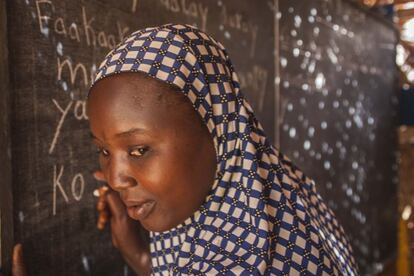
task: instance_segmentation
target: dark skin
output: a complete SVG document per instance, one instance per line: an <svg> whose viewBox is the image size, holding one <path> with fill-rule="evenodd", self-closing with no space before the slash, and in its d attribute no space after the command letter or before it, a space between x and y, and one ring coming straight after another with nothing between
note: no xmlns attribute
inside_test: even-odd
<svg viewBox="0 0 414 276"><path fill-rule="evenodd" d="M88 112L93 140L99 150L100 171L94 174L96 179L107 182L110 188L106 196L106 204L110 214L111 230L113 244L121 253L128 264L140 275L151 275L151 262L149 248L139 230L141 226L149 231L162 232L173 228L182 223L199 209L211 189L217 167L216 153L211 135L187 97L172 86L139 73L123 73L105 78L97 82L90 92L88 103ZM146 201L146 207L139 211L137 206ZM144 216L140 212L144 210ZM12 274L18 276L24 274Z"/></svg>
<svg viewBox="0 0 414 276"><path fill-rule="evenodd" d="M100 152L100 163L102 172L96 174L97 178L107 181L112 190L107 195L107 201L111 214L111 227L114 244L121 252L128 263L137 273L145 275L150 273L150 259L148 246L138 234L138 221L146 230L160 232L173 228L189 217L201 206L212 186L217 166L216 155L211 135L190 102L183 93L164 83L138 73L124 73L105 78L97 83L91 91L88 102L91 133ZM147 216L137 219L132 211L126 211L126 207L135 204L133 202L150 200L152 208Z"/></svg>
<svg viewBox="0 0 414 276"><path fill-rule="evenodd" d="M12 275L15 276L27 276L27 271L25 265L23 261L23 249L21 244L16 244L13 249L12 258ZM4 276L3 275L0 271L0 276Z"/></svg>

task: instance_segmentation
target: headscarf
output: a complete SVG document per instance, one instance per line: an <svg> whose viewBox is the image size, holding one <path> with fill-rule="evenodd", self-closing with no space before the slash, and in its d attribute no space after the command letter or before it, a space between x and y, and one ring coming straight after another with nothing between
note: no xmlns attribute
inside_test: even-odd
<svg viewBox="0 0 414 276"><path fill-rule="evenodd" d="M251 107L241 92L238 78L224 46L209 35L190 25L168 24L162 26L147 28L134 32L109 53L98 69L94 83L105 77L124 72L141 72L177 87L186 95L206 125L213 139L217 157L217 173L212 187L203 204L194 214L181 224L166 232L150 232L150 247L153 275L179 274L190 275L203 274L254 275L357 275L357 268L348 239L335 217L315 189L315 183L274 147L266 136Z"/></svg>

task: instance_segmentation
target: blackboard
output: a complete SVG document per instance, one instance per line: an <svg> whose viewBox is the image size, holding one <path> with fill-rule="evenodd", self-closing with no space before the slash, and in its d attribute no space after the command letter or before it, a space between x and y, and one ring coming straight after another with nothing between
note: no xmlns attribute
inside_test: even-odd
<svg viewBox="0 0 414 276"><path fill-rule="evenodd" d="M395 127L397 123L396 73L394 60L397 35L391 26L349 1L300 1L274 0L270 1L202 0L15 0L7 2L7 21L0 24L1 41L7 41L0 49L0 85L1 121L0 149L4 154L11 147L11 155L0 155L0 213L0 248L2 263L8 262L11 242L24 242L25 255L31 275L133 275L117 251L112 248L109 231L97 232L95 225L97 218L92 191L99 185L90 174L98 168L94 149L90 141L87 117L85 111L85 97L96 67L108 51L126 35L139 28L167 23L187 23L197 26L211 34L226 46L241 80L242 90L252 105L268 136L308 175L316 181L317 188L330 207L334 210L349 236L362 272L368 274L379 272L386 262L396 256L396 196L397 172Z"/></svg>
<svg viewBox="0 0 414 276"><path fill-rule="evenodd" d="M7 40L7 31L6 8L5 3L3 0L0 4L0 41L2 42L0 45L0 97L0 149L2 153L0 156L0 180L0 268L6 265L7 254L4 252L11 252L13 244L13 223L12 200L12 194L11 190L12 186L11 179L11 160L10 107L10 101L8 65Z"/></svg>
<svg viewBox="0 0 414 276"><path fill-rule="evenodd" d="M395 47L399 35L390 25L348 1L295 1L280 1L278 19L278 30L280 39L278 73L280 93L279 110L280 147L304 172L315 180L318 191L337 215L349 236L362 274L377 274L396 256L397 220L397 187L398 181L397 148L398 105L397 73L395 62Z"/></svg>
<svg viewBox="0 0 414 276"><path fill-rule="evenodd" d="M12 156L14 240L23 242L26 262L32 275L132 275L131 271L124 263L119 254L112 246L109 231L101 233L96 230L97 215L94 208L95 200L91 192L99 185L92 177L92 172L98 168L97 156L91 143L85 106L86 94L95 70L106 53L126 35L140 28L172 22L189 23L206 30L226 46L240 75L242 85L270 137L274 137L274 64L272 55L274 48L274 15L267 2L258 2L253 5L248 1L182 1L154 0L142 1L132 0L70 1L48 0L15 0L7 2L7 7L10 90Z"/></svg>

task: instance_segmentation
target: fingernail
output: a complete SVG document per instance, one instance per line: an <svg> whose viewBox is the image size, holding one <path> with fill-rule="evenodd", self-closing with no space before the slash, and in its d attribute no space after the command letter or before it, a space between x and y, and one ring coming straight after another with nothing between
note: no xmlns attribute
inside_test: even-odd
<svg viewBox="0 0 414 276"><path fill-rule="evenodd" d="M23 254L22 253L22 244L19 243L14 246L13 253L13 261L15 262L19 262L21 259Z"/></svg>

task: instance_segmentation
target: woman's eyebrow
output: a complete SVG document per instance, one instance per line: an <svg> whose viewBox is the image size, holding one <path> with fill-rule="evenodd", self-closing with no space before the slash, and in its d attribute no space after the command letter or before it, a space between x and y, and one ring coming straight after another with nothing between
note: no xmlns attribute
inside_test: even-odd
<svg viewBox="0 0 414 276"><path fill-rule="evenodd" d="M118 133L114 136L119 138L121 137L125 137L134 136L132 135L138 134L145 133L145 129L139 128L132 128L128 130L123 132Z"/></svg>
<svg viewBox="0 0 414 276"><path fill-rule="evenodd" d="M132 128L126 131L115 134L115 137L119 138L132 136L136 134L146 133L145 129L141 128ZM91 131L90 134L91 139L99 141L101 141L100 139L95 136Z"/></svg>

